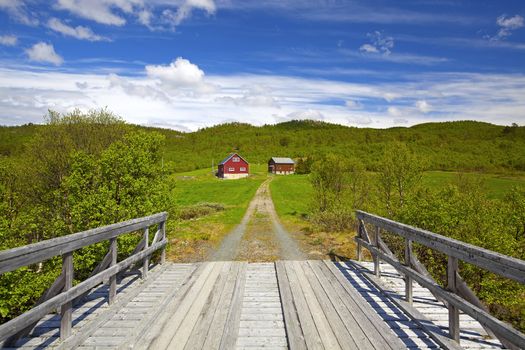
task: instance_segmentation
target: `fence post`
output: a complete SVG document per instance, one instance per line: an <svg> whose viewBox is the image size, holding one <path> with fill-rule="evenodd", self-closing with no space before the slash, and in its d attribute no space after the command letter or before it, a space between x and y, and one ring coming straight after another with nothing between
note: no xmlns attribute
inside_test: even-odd
<svg viewBox="0 0 525 350"><path fill-rule="evenodd" d="M161 227L161 231L162 237L161 241L164 241L166 238L166 231L165 229L166 221L164 221L160 223ZM166 247L165 245L162 249L161 255L161 259L160 263L163 264L165 263L166 255Z"/></svg>
<svg viewBox="0 0 525 350"><path fill-rule="evenodd" d="M413 302L413 284L412 279L408 274L406 275L405 276L405 292L406 300L411 306ZM409 239L405 239L405 263L407 267L411 267L412 244L412 241Z"/></svg>
<svg viewBox="0 0 525 350"><path fill-rule="evenodd" d="M448 303L449 319L449 329L450 337L459 343L460 339L459 314L458 308L450 303ZM458 259L454 257L448 256L447 275L447 288L450 292L457 293L456 279L456 275L458 268Z"/></svg>
<svg viewBox="0 0 525 350"><path fill-rule="evenodd" d="M115 301L116 297L117 285L117 276L115 273L114 275L110 277L109 286L109 290L108 301L109 305L112 305ZM116 265L117 261L117 238L112 238L110 241L110 252L111 258L110 267Z"/></svg>
<svg viewBox="0 0 525 350"><path fill-rule="evenodd" d="M146 256L143 261L143 266L142 277L143 279L147 278L149 261L149 257L147 256ZM149 246L149 227L146 227L144 230L144 238L145 242L144 249L145 251Z"/></svg>
<svg viewBox="0 0 525 350"><path fill-rule="evenodd" d="M361 261L362 259L362 247L360 241L358 241L357 244L357 257L358 261ZM358 238L362 238L361 229L361 224L359 220L357 222L357 236Z"/></svg>
<svg viewBox="0 0 525 350"><path fill-rule="evenodd" d="M60 336L61 340L65 340L71 335L72 321L72 302L70 301L61 306L60 314L61 312ZM69 252L62 256L62 273L65 279L63 292L65 292L71 288L72 288L73 276L74 272L73 265L73 253Z"/></svg>
<svg viewBox="0 0 525 350"><path fill-rule="evenodd" d="M374 270L375 276L379 278L381 276L380 267L380 259L379 254L374 254ZM376 227L374 238L374 246L379 250L380 231L380 227L376 225L375 229Z"/></svg>

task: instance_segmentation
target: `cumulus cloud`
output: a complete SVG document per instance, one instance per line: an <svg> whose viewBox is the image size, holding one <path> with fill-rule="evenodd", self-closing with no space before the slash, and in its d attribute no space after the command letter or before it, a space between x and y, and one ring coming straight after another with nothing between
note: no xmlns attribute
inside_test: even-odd
<svg viewBox="0 0 525 350"><path fill-rule="evenodd" d="M484 37L492 41L496 41L503 40L511 35L513 31L514 31L525 26L525 20L522 16L518 15L513 16L509 17L505 15L500 15L496 20L496 22L499 27L497 34L493 36L488 35Z"/></svg>
<svg viewBox="0 0 525 350"><path fill-rule="evenodd" d="M9 14L10 18L14 20L23 24L35 26L39 23L38 19L28 10L23 0L0 0L0 10L4 10Z"/></svg>
<svg viewBox="0 0 525 350"><path fill-rule="evenodd" d="M31 61L51 63L55 65L61 65L63 62L63 58L55 52L54 48L52 44L48 44L44 42L40 42L27 49L26 48L26 53Z"/></svg>
<svg viewBox="0 0 525 350"><path fill-rule="evenodd" d="M232 103L238 106L250 106L267 107L280 108L279 104L275 97L273 97L270 89L265 86L259 85L254 85L252 86L245 86L243 91L242 96L222 96L217 98L216 101L223 102Z"/></svg>
<svg viewBox="0 0 525 350"><path fill-rule="evenodd" d="M402 114L401 110L397 107L395 107L391 106L387 108L387 110L388 114L394 117L400 117Z"/></svg>
<svg viewBox="0 0 525 350"><path fill-rule="evenodd" d="M16 36L12 35L0 35L0 45L9 46L14 46L18 43L18 39Z"/></svg>
<svg viewBox="0 0 525 350"><path fill-rule="evenodd" d="M164 83L176 87L181 87L196 86L203 83L204 73L199 67L188 60L181 57L179 57L168 65L148 65L145 67L147 75L152 78L158 79Z"/></svg>
<svg viewBox="0 0 525 350"><path fill-rule="evenodd" d="M47 24L49 28L64 35L73 37L81 40L96 41L108 40L107 38L97 35L88 27L81 26L73 27L66 24L56 18L50 18Z"/></svg>
<svg viewBox="0 0 525 350"><path fill-rule="evenodd" d="M378 31L373 32L366 34L370 41L370 43L365 44L360 47L360 51L364 53L371 53L376 54L380 53L385 56L390 55L392 50L394 46L394 41L393 37L389 36L385 36L382 32Z"/></svg>
<svg viewBox="0 0 525 350"><path fill-rule="evenodd" d="M416 108L421 112L427 114L425 113L429 113L432 109L431 106L427 101L423 100L417 100L415 104Z"/></svg>
<svg viewBox="0 0 525 350"><path fill-rule="evenodd" d="M362 107L362 106L359 102L352 100L346 100L345 102L345 106L351 109L358 109Z"/></svg>

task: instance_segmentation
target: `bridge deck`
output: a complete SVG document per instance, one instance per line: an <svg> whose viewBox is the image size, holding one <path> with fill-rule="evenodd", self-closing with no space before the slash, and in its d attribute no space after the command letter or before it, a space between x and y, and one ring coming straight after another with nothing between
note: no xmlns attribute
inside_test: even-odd
<svg viewBox="0 0 525 350"><path fill-rule="evenodd" d="M138 276L127 276L120 282L117 303L107 306L107 287L103 286L91 293L86 301L75 309L73 335L66 342L60 342L58 335L59 318L51 314L41 321L28 337L19 341L17 345L22 348L38 348L42 347L94 349L134 348L175 349L371 349L434 348L440 347L426 332L392 301L392 295L383 293L367 280L359 265L316 261L281 261L274 263L212 262L189 264L166 264L153 268L145 281ZM470 348L498 345L484 342L481 334L477 343L474 339L468 343ZM444 308L435 302L435 308Z"/></svg>

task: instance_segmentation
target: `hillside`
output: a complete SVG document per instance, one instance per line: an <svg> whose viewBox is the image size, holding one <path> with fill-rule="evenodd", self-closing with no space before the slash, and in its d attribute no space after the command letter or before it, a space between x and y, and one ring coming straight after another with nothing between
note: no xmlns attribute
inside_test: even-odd
<svg viewBox="0 0 525 350"><path fill-rule="evenodd" d="M184 133L166 129L144 128L162 133L166 138L164 157L166 162L174 162L169 165L176 172L205 168L217 163L229 152L238 151L249 161L256 164L265 163L270 156L304 157L326 153L335 153L362 160L369 170L376 170L378 162L386 147L391 147L393 142L398 141L404 142L423 159L428 170L493 171L525 171L525 127L512 126L508 127L479 122L467 121L422 124L407 128L375 129L350 127L316 121L291 121L284 123L259 127L241 123L222 124L190 133ZM0 127L0 155L15 155L22 149L23 145L38 128L46 126L27 125L16 127Z"/></svg>

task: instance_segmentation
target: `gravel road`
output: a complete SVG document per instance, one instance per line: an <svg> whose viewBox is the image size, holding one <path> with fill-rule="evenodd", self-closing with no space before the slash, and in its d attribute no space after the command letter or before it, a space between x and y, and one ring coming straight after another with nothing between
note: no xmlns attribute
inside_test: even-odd
<svg viewBox="0 0 525 350"><path fill-rule="evenodd" d="M226 236L216 252L212 255L211 260L217 261L238 260L258 261L281 260L306 260L306 255L300 249L296 242L284 228L280 222L270 195L269 184L272 178L270 178L261 184L249 205L247 210L240 224L236 227Z"/></svg>

